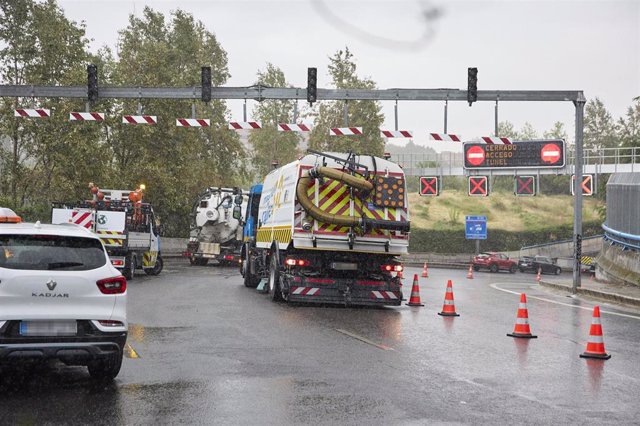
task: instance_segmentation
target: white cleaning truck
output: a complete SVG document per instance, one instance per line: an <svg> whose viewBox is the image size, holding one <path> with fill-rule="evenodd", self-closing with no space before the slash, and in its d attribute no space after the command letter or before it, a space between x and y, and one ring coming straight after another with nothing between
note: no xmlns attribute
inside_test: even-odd
<svg viewBox="0 0 640 426"><path fill-rule="evenodd" d="M399 165L379 157L346 153L318 153L312 153L268 173L261 185L255 185L250 192L247 207L241 270L247 287L256 287L266 282L271 299L310 303L335 303L351 305L400 305L403 297L400 278L396 274L404 269L398 257L408 252L410 223L404 171Z"/></svg>

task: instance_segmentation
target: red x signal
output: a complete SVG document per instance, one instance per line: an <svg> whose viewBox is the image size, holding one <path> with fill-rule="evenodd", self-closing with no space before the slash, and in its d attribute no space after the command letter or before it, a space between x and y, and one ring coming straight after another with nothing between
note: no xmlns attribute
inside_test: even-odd
<svg viewBox="0 0 640 426"><path fill-rule="evenodd" d="M469 185L469 190L468 194L471 196L488 196L488 180L487 176L470 176L468 181Z"/></svg>
<svg viewBox="0 0 640 426"><path fill-rule="evenodd" d="M420 192L419 192L421 196L435 196L439 195L439 186L438 177L420 177Z"/></svg>
<svg viewBox="0 0 640 426"><path fill-rule="evenodd" d="M535 176L515 176L515 194L518 196L535 196Z"/></svg>

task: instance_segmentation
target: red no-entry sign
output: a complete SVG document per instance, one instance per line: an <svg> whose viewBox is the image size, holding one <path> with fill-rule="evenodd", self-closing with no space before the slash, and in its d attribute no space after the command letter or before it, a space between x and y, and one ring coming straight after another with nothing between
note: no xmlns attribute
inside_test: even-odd
<svg viewBox="0 0 640 426"><path fill-rule="evenodd" d="M556 144L549 143L543 146L541 150L541 159L543 163L551 165L556 164L562 158L562 154L561 147Z"/></svg>
<svg viewBox="0 0 640 426"><path fill-rule="evenodd" d="M484 162L485 158L485 151L482 146L473 146L468 149L466 153L466 157L467 163L473 166L479 166Z"/></svg>

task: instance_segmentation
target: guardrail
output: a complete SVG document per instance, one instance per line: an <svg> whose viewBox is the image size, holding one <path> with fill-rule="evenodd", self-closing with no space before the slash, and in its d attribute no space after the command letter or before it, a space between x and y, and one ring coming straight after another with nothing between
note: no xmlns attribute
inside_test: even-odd
<svg viewBox="0 0 640 426"><path fill-rule="evenodd" d="M602 227L605 232L604 236L604 240L622 246L623 250L627 249L631 249L635 250L640 251L640 236L626 233L614 230L610 228L605 224L603 224Z"/></svg>

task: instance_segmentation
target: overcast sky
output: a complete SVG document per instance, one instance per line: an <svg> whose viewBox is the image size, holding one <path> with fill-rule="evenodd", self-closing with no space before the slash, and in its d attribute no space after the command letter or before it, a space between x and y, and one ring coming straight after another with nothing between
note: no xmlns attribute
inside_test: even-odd
<svg viewBox="0 0 640 426"><path fill-rule="evenodd" d="M331 88L327 69L328 57L347 45L354 55L360 75L372 78L379 88L467 88L467 67L478 67L478 90L584 90L587 99L599 97L615 118L622 116L640 91L640 0L461 1L386 0L348 1L326 0L238 0L182 1L57 0L69 19L85 22L93 51L105 44L115 49L119 30L127 26L129 13L140 16L145 4L167 15L178 8L191 13L215 34L228 55L231 76L227 86L248 86L255 82L257 72L271 63L283 70L289 83L297 87L306 87L306 67L318 67L318 87ZM428 132L443 132L443 102L399 102L399 130L414 130L416 142L442 150L458 150L459 143L428 141ZM568 103L504 103L500 104L499 119L511 121L518 128L528 121L541 133L551 128L556 121L563 121L573 136L574 107ZM494 127L494 102L481 102L470 108L465 102L449 103L448 131L468 139L491 135ZM394 129L393 102L384 102L382 107L386 117L385 128ZM229 102L233 120L242 120L242 105L238 102Z"/></svg>

